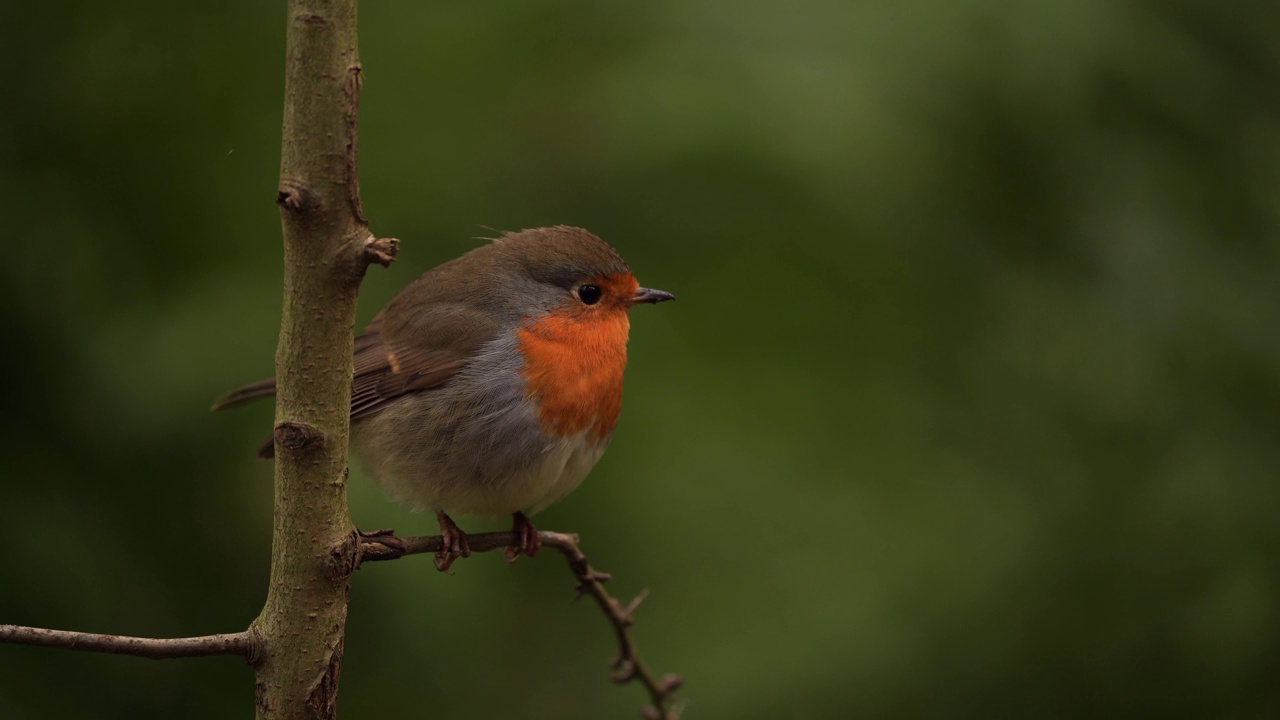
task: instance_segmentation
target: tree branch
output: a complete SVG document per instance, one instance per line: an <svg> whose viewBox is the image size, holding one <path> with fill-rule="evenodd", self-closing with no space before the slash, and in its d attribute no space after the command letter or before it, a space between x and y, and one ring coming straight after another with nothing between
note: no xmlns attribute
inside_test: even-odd
<svg viewBox="0 0 1280 720"><path fill-rule="evenodd" d="M258 720L334 720L342 659L350 574L364 561L378 561L440 550L441 537L396 538L391 532L359 534L351 526L346 491L355 301L360 283L369 264L388 265L395 257L399 241L371 234L362 210L357 179L357 120L362 73L357 51L356 0L289 0L280 182L275 200L280 208L284 250L284 305L276 357L275 490L270 583L262 611L246 632L190 638L152 639L0 625L0 642L132 655L157 659L211 655L241 655L254 666L256 707ZM615 683L640 682L652 701L643 714L651 720L676 720L680 713L672 697L683 681L673 674L658 679L641 660L629 630L643 594L625 606L603 589L610 576L591 568L574 535L542 531L542 542L562 552L577 581L578 593L592 596L612 626L620 649L613 663ZM491 550L515 544L514 532L470 535L472 551Z"/></svg>
<svg viewBox="0 0 1280 720"><path fill-rule="evenodd" d="M357 121L362 73L358 55L356 0L289 0L280 177L276 201L280 208L284 255L284 299L276 361L276 468L271 573L267 597L252 629L262 637L263 651L255 666L258 720L334 720L348 602L348 577L353 563L334 562L329 549L352 534L346 490L354 319L358 287L370 263L390 264L397 243L371 235L361 208L357 178Z"/></svg>
<svg viewBox="0 0 1280 720"><path fill-rule="evenodd" d="M672 697L683 684L683 679L676 675L666 675L659 679L642 661L629 630L634 621L632 615L648 592L643 592L625 606L605 589L604 585L612 576L592 568L580 548L578 535L541 531L539 535L545 547L554 547L563 555L576 579L578 595L590 595L612 625L620 650L612 665L614 672L611 679L620 684L638 681L649 694L651 704L643 709L644 716L650 720L678 720L681 708ZM359 534L359 563L392 560L415 554L433 553L443 548L442 536L397 537L389 530ZM517 541L516 534L512 531L468 534L471 552L482 552L513 546Z"/></svg>
<svg viewBox="0 0 1280 720"><path fill-rule="evenodd" d="M18 644L143 657L153 659L165 659L220 655L236 655L251 659L257 654L257 646L250 631L234 633L182 638L148 638L55 630L14 625L0 624L0 643Z"/></svg>

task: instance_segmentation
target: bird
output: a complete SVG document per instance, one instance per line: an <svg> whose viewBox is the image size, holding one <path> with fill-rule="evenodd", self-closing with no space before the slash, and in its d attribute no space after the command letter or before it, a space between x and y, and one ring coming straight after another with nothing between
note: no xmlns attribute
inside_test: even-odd
<svg viewBox="0 0 1280 720"><path fill-rule="evenodd" d="M434 561L437 568L447 573L456 559L471 555L467 536L451 516L511 517L517 543L506 550L507 560L536 555L542 543L529 517L563 499L583 481L607 449L620 415L631 307L674 300L673 293L641 286L620 254L603 240L581 227L555 226L506 233L415 278L388 303L354 341L350 442L354 454L367 473L390 497L413 510L434 511L444 542ZM214 411L275 395L274 377L233 390L214 402ZM274 440L269 440L257 453L265 459L274 456Z"/></svg>

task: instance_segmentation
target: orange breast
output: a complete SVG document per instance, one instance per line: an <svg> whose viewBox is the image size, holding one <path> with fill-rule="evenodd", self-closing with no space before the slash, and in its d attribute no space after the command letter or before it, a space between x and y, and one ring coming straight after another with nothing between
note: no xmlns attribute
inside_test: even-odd
<svg viewBox="0 0 1280 720"><path fill-rule="evenodd" d="M526 361L525 376L528 383L528 394L539 402L541 422L545 430L564 436L590 431L590 437L598 442L607 438L615 427L621 406L629 322L625 308L617 307L550 315L518 331L520 347Z"/></svg>

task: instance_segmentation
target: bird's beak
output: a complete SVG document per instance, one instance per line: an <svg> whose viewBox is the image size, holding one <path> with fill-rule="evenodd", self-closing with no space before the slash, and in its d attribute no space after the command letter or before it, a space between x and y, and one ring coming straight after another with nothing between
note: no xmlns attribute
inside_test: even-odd
<svg viewBox="0 0 1280 720"><path fill-rule="evenodd" d="M674 295L668 292L660 290L647 288L639 288L631 299L631 304L642 304L640 303L654 304L675 299Z"/></svg>

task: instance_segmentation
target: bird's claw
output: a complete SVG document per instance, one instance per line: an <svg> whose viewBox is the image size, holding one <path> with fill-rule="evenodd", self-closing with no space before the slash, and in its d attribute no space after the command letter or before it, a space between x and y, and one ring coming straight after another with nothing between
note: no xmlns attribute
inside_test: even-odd
<svg viewBox="0 0 1280 720"><path fill-rule="evenodd" d="M515 562L522 554L534 558L542 546L542 541L536 528L524 513L516 511L513 515L513 525L512 529L516 536L517 540L515 545L509 547L504 550L504 558L508 563Z"/></svg>
<svg viewBox="0 0 1280 720"><path fill-rule="evenodd" d="M443 542L442 547L435 555L434 563L438 571L449 573L452 565L456 559L469 557L471 553L467 536L448 515L438 510L437 515Z"/></svg>

